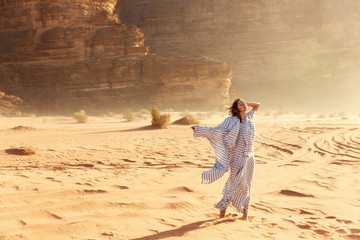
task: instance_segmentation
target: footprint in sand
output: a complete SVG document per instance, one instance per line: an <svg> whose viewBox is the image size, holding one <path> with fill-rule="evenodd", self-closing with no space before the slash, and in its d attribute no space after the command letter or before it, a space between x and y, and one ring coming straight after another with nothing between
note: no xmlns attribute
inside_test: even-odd
<svg viewBox="0 0 360 240"><path fill-rule="evenodd" d="M314 213L301 209L300 210L300 214L303 215L303 214L310 215L314 215Z"/></svg>
<svg viewBox="0 0 360 240"><path fill-rule="evenodd" d="M121 207L124 208L128 208L138 210L151 209L151 206L145 202L138 202L124 203L118 202L120 203L116 203Z"/></svg>
<svg viewBox="0 0 360 240"><path fill-rule="evenodd" d="M280 194L288 196L297 197L314 197L313 195L309 194L305 194L301 193L291 190L282 190L281 189Z"/></svg>
<svg viewBox="0 0 360 240"><path fill-rule="evenodd" d="M337 219L335 220L341 223L349 224L354 223L350 220L342 219Z"/></svg>
<svg viewBox="0 0 360 240"><path fill-rule="evenodd" d="M342 234L346 234L346 231L343 229L338 229L334 231L337 231L335 232Z"/></svg>
<svg viewBox="0 0 360 240"><path fill-rule="evenodd" d="M62 182L59 180L54 179L56 178L51 177L46 177L46 179L51 180L54 182Z"/></svg>
<svg viewBox="0 0 360 240"><path fill-rule="evenodd" d="M165 219L158 219L159 222L164 225L172 227L176 227L176 225L168 223Z"/></svg>
<svg viewBox="0 0 360 240"><path fill-rule="evenodd" d="M256 164L267 164L267 162L260 160L256 160Z"/></svg>
<svg viewBox="0 0 360 240"><path fill-rule="evenodd" d="M132 163L136 163L136 161L128 159L121 159L125 162Z"/></svg>
<svg viewBox="0 0 360 240"><path fill-rule="evenodd" d="M360 240L360 235L354 234L348 234L350 235L345 235L346 239L355 240Z"/></svg>
<svg viewBox="0 0 360 240"><path fill-rule="evenodd" d="M92 190L86 189L82 191L83 193L90 194L107 193L107 191L99 189L95 190Z"/></svg>
<svg viewBox="0 0 360 240"><path fill-rule="evenodd" d="M208 213L204 215L207 217L210 218L216 218L220 215L216 213Z"/></svg>
<svg viewBox="0 0 360 240"><path fill-rule="evenodd" d="M63 218L53 213L46 211L45 212L47 213L52 217L56 219L63 219Z"/></svg>
<svg viewBox="0 0 360 240"><path fill-rule="evenodd" d="M188 161L182 161L182 163L192 165L197 165L195 163Z"/></svg>
<svg viewBox="0 0 360 240"><path fill-rule="evenodd" d="M185 201L181 201L177 202L170 202L164 205L163 208L167 209L176 210L192 209L196 208L189 202Z"/></svg>
<svg viewBox="0 0 360 240"><path fill-rule="evenodd" d="M126 186L117 185L114 185L114 187L115 187L123 190L128 189L130 188Z"/></svg>
<svg viewBox="0 0 360 240"><path fill-rule="evenodd" d="M314 232L320 235L328 235L329 233L330 232L322 229L317 229L315 230L314 231Z"/></svg>
<svg viewBox="0 0 360 240"><path fill-rule="evenodd" d="M312 227L308 224L298 224L296 225L298 228L305 229L309 229Z"/></svg>
<svg viewBox="0 0 360 240"><path fill-rule="evenodd" d="M178 187L172 188L166 191L169 193L185 193L194 192L194 191L184 186L180 186Z"/></svg>
<svg viewBox="0 0 360 240"><path fill-rule="evenodd" d="M28 224L24 221L22 220L21 220L18 221L24 226Z"/></svg>
<svg viewBox="0 0 360 240"><path fill-rule="evenodd" d="M111 237L115 236L114 235L113 233L107 233L103 232L105 233L101 233L102 236Z"/></svg>

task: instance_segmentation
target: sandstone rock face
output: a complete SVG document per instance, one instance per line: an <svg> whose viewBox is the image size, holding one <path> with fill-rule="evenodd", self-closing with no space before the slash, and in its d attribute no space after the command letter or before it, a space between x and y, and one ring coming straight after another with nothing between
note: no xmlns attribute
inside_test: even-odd
<svg viewBox="0 0 360 240"><path fill-rule="evenodd" d="M181 109L185 108L194 109L210 109L216 107L223 111L223 106L228 104L229 98L229 89L231 82L232 72L230 66L222 62L213 60L205 57L195 57L183 56L179 55L151 55L146 57L142 64L142 70L143 74L142 79L148 86L151 83L158 85L156 89L156 94L150 96L150 102L158 103L159 107L166 107L169 101L174 108Z"/></svg>
<svg viewBox="0 0 360 240"><path fill-rule="evenodd" d="M223 0L219 1L207 0L124 0L119 2L116 8L123 22L127 24L135 24L141 28L145 35L145 43L153 53L175 53L204 55L224 61L232 67L233 73L232 83L244 98L263 101L275 107L288 106L312 105L318 110L320 106L329 106L331 110L335 105L341 108L345 107L340 102L347 101L354 102L359 100L357 91L360 87L360 83L357 79L360 74L360 55L357 50L359 45L360 31L356 31L360 25L359 18L360 6L357 0L340 1L336 0L291 0L279 1L257 0ZM331 98L319 98L323 95ZM315 100L317 107L313 105Z"/></svg>
<svg viewBox="0 0 360 240"><path fill-rule="evenodd" d="M20 96L24 101L45 111L77 110L81 107L86 108L106 108L111 109L140 106L148 107L154 104L159 106L172 107L182 106L193 107L218 107L227 103L231 76L231 68L222 62L200 57L195 58L178 55L151 55L144 43L144 35L140 29L135 26L122 24L118 15L113 14L117 0L0 0L0 89L9 94ZM202 100L210 95L214 97L209 101Z"/></svg>
<svg viewBox="0 0 360 240"><path fill-rule="evenodd" d="M6 93L0 92L0 116L4 115L6 116L10 116L15 114L16 108L22 101L21 99L15 96L8 95L4 94Z"/></svg>

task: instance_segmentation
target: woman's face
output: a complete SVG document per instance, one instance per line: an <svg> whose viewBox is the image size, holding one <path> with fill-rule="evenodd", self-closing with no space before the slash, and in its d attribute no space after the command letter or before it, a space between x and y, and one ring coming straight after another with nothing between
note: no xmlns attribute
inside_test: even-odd
<svg viewBox="0 0 360 240"><path fill-rule="evenodd" d="M239 100L238 103L238 110L239 108L240 112L243 112L247 110L248 108L248 107L245 101L241 100Z"/></svg>

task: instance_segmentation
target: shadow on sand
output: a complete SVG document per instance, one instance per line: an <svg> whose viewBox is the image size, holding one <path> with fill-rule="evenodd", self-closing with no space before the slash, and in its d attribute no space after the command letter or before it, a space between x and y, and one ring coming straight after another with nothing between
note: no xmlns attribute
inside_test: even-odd
<svg viewBox="0 0 360 240"><path fill-rule="evenodd" d="M237 220L235 219L224 219L214 218L216 219L212 219L200 221L188 224L178 228L171 230L160 232L156 234L145 236L144 237L129 239L132 240L149 240L162 239L172 237L179 237L184 236L184 234L192 231L223 223L234 222ZM205 223L213 223L209 225L202 225Z"/></svg>

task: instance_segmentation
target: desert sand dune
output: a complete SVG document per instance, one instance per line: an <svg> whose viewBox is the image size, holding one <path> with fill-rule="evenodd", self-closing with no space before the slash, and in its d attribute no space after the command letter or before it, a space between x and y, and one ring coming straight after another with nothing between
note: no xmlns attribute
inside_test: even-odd
<svg viewBox="0 0 360 240"><path fill-rule="evenodd" d="M256 163L248 222L243 222L234 208L229 209L225 219L218 219L218 212L212 205L221 198L221 190L225 181L225 177L209 185L201 185L200 180L201 172L211 167L214 161L214 152L206 139L194 138L189 126L175 125L159 130L148 127L151 121L125 122L120 118L91 117L87 124L77 124L73 119L64 117L28 118L0 118L0 158L0 239L179 239L360 239L360 178L358 173L360 169L360 118L340 119L308 119L304 116L288 116L276 118L259 116L255 119L256 127L255 149ZM21 145L32 146L38 150L32 155L19 155L7 150ZM223 121L224 115L218 115L202 121L203 125L213 126Z"/></svg>

